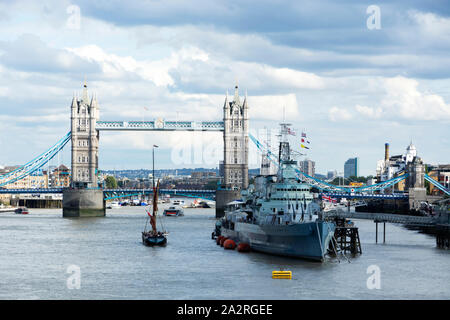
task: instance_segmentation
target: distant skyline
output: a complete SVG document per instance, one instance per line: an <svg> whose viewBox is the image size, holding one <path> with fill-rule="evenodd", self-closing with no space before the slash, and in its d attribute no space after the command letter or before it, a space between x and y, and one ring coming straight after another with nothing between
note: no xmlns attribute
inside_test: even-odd
<svg viewBox="0 0 450 320"><path fill-rule="evenodd" d="M333 170L343 172L346 159L359 157L360 175L374 175L377 161L384 158L384 143L389 142L392 154L403 154L411 141L417 146L418 155L427 163L449 163L450 85L449 73L450 67L450 6L444 1L378 1L374 3L380 10L380 28L368 28L369 5L347 0L335 2L321 0L268 2L262 1L178 1L149 2L135 1L42 1L20 0L0 2L0 165L22 164L43 152L70 130L70 105L73 95L80 92L86 76L89 92L97 94L101 120L221 120L226 90L231 96L237 81L241 96L248 92L251 129L256 132L264 127L276 128L284 115L298 132L305 128L311 144L307 156L316 163L316 172L323 174ZM99 169L134 169L151 167L151 145L158 144L157 163L158 168L217 167L223 142L221 133L208 134L132 132L112 133L100 132ZM208 163L193 161L187 165L174 158L174 149L191 146L192 158L200 146L217 145ZM69 145L54 163L70 163ZM300 152L298 134L293 147Z"/></svg>

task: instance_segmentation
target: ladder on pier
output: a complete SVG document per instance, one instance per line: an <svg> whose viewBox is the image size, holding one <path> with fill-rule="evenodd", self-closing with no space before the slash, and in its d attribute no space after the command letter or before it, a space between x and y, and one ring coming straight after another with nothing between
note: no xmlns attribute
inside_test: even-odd
<svg viewBox="0 0 450 320"><path fill-rule="evenodd" d="M340 218L335 218L336 227L335 230L334 237L330 245L331 249L334 247L335 250L331 250L332 251L342 252L345 253L349 252L353 254L362 254L361 244L359 236L358 228L354 226L354 224L349 222L349 220Z"/></svg>

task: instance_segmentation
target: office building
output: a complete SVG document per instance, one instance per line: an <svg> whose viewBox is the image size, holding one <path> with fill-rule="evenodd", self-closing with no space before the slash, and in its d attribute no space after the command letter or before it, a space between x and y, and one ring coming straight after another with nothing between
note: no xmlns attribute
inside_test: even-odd
<svg viewBox="0 0 450 320"><path fill-rule="evenodd" d="M300 164L300 170L310 176L314 177L315 173L315 162L311 160L307 159L300 161L299 166Z"/></svg>
<svg viewBox="0 0 450 320"><path fill-rule="evenodd" d="M344 177L347 178L354 176L358 177L359 175L359 158L357 157L353 158L351 158L346 161L344 165Z"/></svg>

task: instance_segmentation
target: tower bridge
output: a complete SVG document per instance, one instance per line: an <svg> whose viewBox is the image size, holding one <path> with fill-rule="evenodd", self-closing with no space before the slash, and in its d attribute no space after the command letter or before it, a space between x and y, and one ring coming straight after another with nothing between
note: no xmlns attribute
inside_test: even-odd
<svg viewBox="0 0 450 320"><path fill-rule="evenodd" d="M232 99L226 95L223 107L223 119L216 121L168 121L161 118L150 121L100 121L99 116L99 106L96 96L89 97L86 81L83 86L81 98L74 96L71 105L71 131L47 151L15 170L0 177L0 193L19 193L19 190L6 190L1 188L23 178L40 169L61 151L67 143L71 140L71 163L72 173L71 187L67 189L51 190L63 193L63 216L69 217L76 216L105 216L105 195L104 190L100 189L97 178L98 174L98 150L101 131L190 131L221 132L224 140L224 177L223 184L215 191L216 205L216 217L222 216L225 204L240 197L240 190L248 187L248 145L249 139L277 165L277 159L268 148L249 133L249 120L247 94L241 103L237 84ZM307 183L323 192L328 192L337 197L372 198L388 198L394 196L373 194L373 191L382 191L405 179L409 195L398 195L394 197L403 198L408 197L411 208L423 200L426 193L424 186L425 180L435 185L446 194L450 195L450 191L426 174L423 163L418 157L406 167L403 175L373 185L351 189L343 187L332 185L299 171L298 175ZM51 192L42 190L26 190L25 193ZM120 193L120 189L113 192ZM207 195L211 195L210 189Z"/></svg>
<svg viewBox="0 0 450 320"><path fill-rule="evenodd" d="M248 131L249 125L247 95L241 104L238 88L236 84L233 100L229 101L226 94L223 110L223 121L167 121L161 118L153 121L99 121L99 105L95 95L90 99L85 81L81 98L74 97L71 106L71 141L72 189L64 191L63 202L63 216L104 215L103 192L95 189L98 185L97 177L98 169L98 150L100 135L100 131L199 131L222 132L224 141L224 184L216 193L216 210L217 216L223 215L223 208L226 203L240 197L239 190L248 186Z"/></svg>

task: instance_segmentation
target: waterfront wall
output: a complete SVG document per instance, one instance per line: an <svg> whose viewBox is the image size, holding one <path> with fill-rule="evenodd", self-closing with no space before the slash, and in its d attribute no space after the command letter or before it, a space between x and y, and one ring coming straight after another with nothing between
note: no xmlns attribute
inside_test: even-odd
<svg viewBox="0 0 450 320"><path fill-rule="evenodd" d="M241 198L240 191L238 190L217 190L216 193L216 218L220 218L224 216L224 211L226 204L232 201L237 200Z"/></svg>
<svg viewBox="0 0 450 320"><path fill-rule="evenodd" d="M14 206L24 206L30 208L52 208L50 209L58 208L62 208L62 200L42 199L13 199L10 203Z"/></svg>
<svg viewBox="0 0 450 320"><path fill-rule="evenodd" d="M377 199L375 200L371 200L367 201L367 206L362 206L356 207L355 211L360 212L392 213L401 214L409 214L409 204L407 199L403 200L383 199Z"/></svg>
<svg viewBox="0 0 450 320"><path fill-rule="evenodd" d="M71 189L63 191L63 217L98 217L105 216L106 211L105 206L105 202L104 198L103 191L99 189Z"/></svg>

